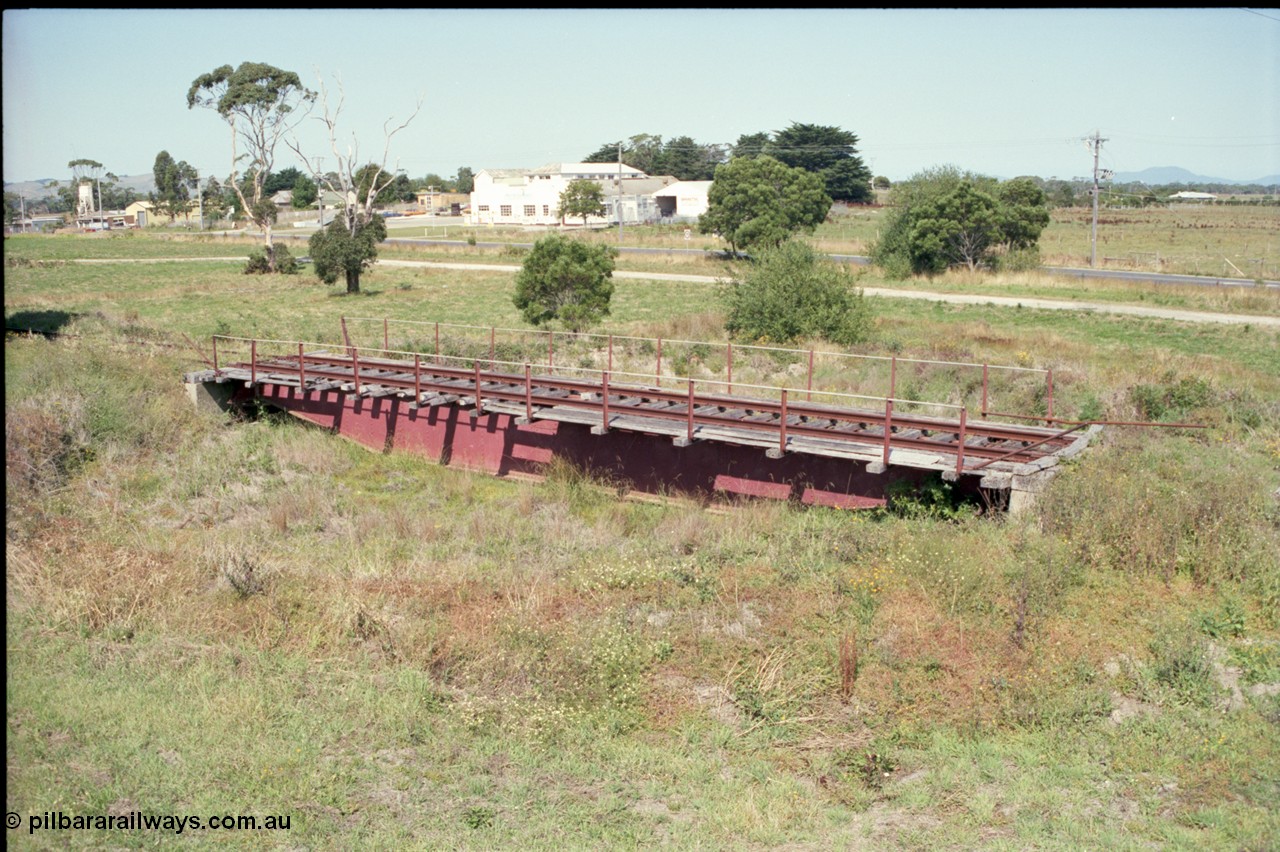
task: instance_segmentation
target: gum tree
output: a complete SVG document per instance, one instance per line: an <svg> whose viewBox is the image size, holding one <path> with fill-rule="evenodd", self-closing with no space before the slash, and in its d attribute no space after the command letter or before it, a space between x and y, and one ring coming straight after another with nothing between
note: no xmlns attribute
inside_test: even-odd
<svg viewBox="0 0 1280 852"><path fill-rule="evenodd" d="M277 269L272 233L276 213L275 206L265 195L265 183L273 170L275 146L305 117L317 94L303 87L298 74L263 63L245 62L234 68L224 65L198 77L192 82L187 95L188 108L202 107L213 110L229 124L232 138L232 169L228 182L249 220L263 231L268 269L273 272Z"/></svg>
<svg viewBox="0 0 1280 852"><path fill-rule="evenodd" d="M390 118L384 124L384 144L381 161L362 162L357 139L353 135L345 147L339 145L339 122L345 97L339 80L336 104L331 108L327 89L321 80L319 95L323 113L319 118L325 125L330 145L330 152L323 157L307 157L295 138L286 142L313 174L319 191L331 193L344 200L340 211L331 223L311 237L309 248L316 263L315 270L326 283L333 283L339 275L345 278L347 293L359 293L361 274L372 266L377 256L377 246L386 236L385 219L374 209L379 197L397 182L397 169L387 167L392 140L396 134L408 127L421 108L421 98L409 117L397 125ZM332 157L337 166L329 172L321 172L320 161Z"/></svg>

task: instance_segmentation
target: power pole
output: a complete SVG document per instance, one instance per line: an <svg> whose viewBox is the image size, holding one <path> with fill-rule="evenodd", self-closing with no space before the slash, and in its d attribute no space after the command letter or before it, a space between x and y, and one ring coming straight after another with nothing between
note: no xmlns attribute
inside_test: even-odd
<svg viewBox="0 0 1280 852"><path fill-rule="evenodd" d="M1107 139L1101 137L1096 130L1094 136L1085 138L1086 143L1092 151L1093 155L1092 215L1090 268L1096 267L1096 252L1099 197L1100 192L1099 183L1100 177L1109 178L1112 174L1110 170L1099 170L1099 159L1101 146Z"/></svg>
<svg viewBox="0 0 1280 852"><path fill-rule="evenodd" d="M193 169L193 172L195 180L195 189L197 194L199 210L199 230L203 231L203 195L201 191L199 179L198 170Z"/></svg>

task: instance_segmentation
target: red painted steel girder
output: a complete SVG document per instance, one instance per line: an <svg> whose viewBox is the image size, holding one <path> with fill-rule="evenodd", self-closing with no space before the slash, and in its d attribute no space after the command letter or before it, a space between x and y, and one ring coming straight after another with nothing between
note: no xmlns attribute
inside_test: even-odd
<svg viewBox="0 0 1280 852"><path fill-rule="evenodd" d="M504 402L522 406L571 408L600 413L602 426L622 416L675 420L710 427L726 427L779 435L784 448L787 435L877 447L884 444L886 414L812 403L788 402L783 424L783 402L722 394L696 393L691 417L688 392L612 382L606 401L601 381L479 370L482 359L474 360L471 369L383 358L356 357L353 353L304 353L300 356L272 357L241 366L249 369L251 381L295 380L302 383L360 384L356 392L462 398L482 395L482 405ZM978 421L961 424L945 418L892 413L889 443L894 448L961 454L992 461L1029 461L1069 445L1068 433L1040 427L1011 426Z"/></svg>

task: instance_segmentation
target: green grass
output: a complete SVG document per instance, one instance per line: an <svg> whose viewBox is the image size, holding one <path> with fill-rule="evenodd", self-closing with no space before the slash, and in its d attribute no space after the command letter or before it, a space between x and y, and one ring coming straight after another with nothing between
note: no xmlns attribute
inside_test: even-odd
<svg viewBox="0 0 1280 852"><path fill-rule="evenodd" d="M565 467L536 483L477 476L398 453L379 454L281 418L238 421L192 409L179 378L199 360L182 342L220 330L335 340L342 314L515 326L507 273L378 269L356 298L301 279L252 279L219 263L8 266L5 317L24 314L80 336L6 340L7 812L290 815L289 832L184 832L182 843L280 848L648 849L655 848L1269 849L1280 843L1280 702L1253 687L1280 679L1280 364L1273 330L877 298L872 352L1053 367L1059 411L1200 420L1208 430L1112 430L1060 476L1029 517L999 519L919 508L859 514L765 502L732 507L620 498L617 488ZM715 336L719 308L711 287L619 280L611 328L687 339ZM7 835L15 849L149 847L172 838L149 832L24 833ZM1227 711L1214 660L1239 668L1240 706ZM920 393L947 395L956 375L903 371ZM847 641L856 649L856 676L846 697L840 659ZM45 243L20 241L12 255L38 259Z"/></svg>

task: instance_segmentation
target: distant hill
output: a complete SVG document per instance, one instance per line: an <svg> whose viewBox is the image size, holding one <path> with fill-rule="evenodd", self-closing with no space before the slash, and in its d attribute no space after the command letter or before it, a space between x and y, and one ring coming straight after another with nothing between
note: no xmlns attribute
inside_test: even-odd
<svg viewBox="0 0 1280 852"><path fill-rule="evenodd" d="M71 179L69 175L63 178L53 178L11 183L5 182L3 186L4 192L18 193L29 199L36 199L55 195L56 191L49 188L49 184L56 181L63 185L69 183ZM118 176L118 182L122 187L131 188L141 197L145 197L155 190L153 174L130 176Z"/></svg>
<svg viewBox="0 0 1280 852"><path fill-rule="evenodd" d="M1181 183L1188 184L1265 185L1280 184L1280 175L1273 175L1251 180L1234 180L1198 175L1180 167L1166 166L1148 168L1138 172L1121 172L1114 175L1113 180L1118 183L1140 182L1150 186L1157 186Z"/></svg>

